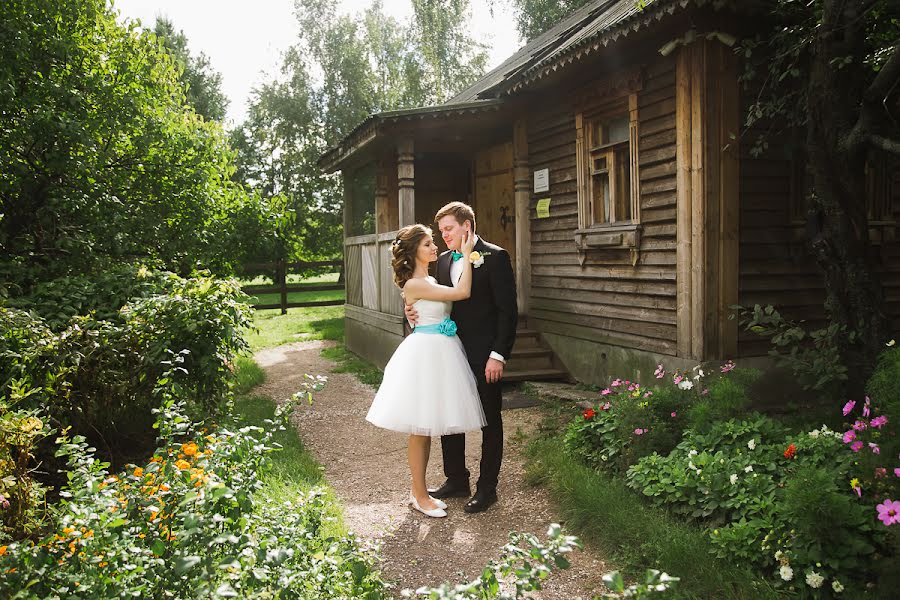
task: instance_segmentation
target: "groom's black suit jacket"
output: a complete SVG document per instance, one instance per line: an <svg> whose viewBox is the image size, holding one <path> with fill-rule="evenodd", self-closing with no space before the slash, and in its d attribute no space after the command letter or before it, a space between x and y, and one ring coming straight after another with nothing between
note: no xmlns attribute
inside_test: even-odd
<svg viewBox="0 0 900 600"><path fill-rule="evenodd" d="M472 292L469 299L454 302L451 317L457 324L457 334L463 345L474 374L479 382L485 382L484 369L491 352L496 351L506 359L510 357L515 338L518 313L515 280L508 252L501 247L485 242L480 236L474 249L484 255L484 264L473 270ZM450 272L451 252L447 251L440 256L438 262L438 281L441 285L452 286ZM467 256L459 260L468 260Z"/></svg>

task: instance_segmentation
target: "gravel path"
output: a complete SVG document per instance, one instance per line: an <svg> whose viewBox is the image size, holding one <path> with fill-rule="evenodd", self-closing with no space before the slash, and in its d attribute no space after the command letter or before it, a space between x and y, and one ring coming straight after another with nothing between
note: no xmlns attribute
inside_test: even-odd
<svg viewBox="0 0 900 600"><path fill-rule="evenodd" d="M360 382L351 374L330 373L335 364L321 356L321 349L333 343L307 340L261 351L254 357L267 374L267 382L254 390L282 402L298 390L305 374L326 374L329 378L326 388L316 396L313 406L303 405L293 419L307 447L325 468L325 476L343 504L346 524L361 537L381 543L382 575L399 590L446 582L457 583L474 579L508 540L508 531L530 531L543 540L549 524L559 520L544 490L528 486L523 482L524 468L519 431L529 433L539 421L537 408L504 410L505 448L498 492L499 502L484 513L469 516L462 509L465 499L450 499L447 519L431 519L408 508L409 475L406 460L406 436L376 428L363 420L377 389ZM608 568L589 549L572 554L572 568L554 573L536 598L557 599L590 598L602 588L601 576ZM434 439L427 480L431 486L443 482L439 439ZM474 482L477 478L480 435L467 434L467 461Z"/></svg>

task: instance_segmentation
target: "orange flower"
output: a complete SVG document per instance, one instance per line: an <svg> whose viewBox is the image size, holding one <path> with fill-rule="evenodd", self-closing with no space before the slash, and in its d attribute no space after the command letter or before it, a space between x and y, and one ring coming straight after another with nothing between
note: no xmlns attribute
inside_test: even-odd
<svg viewBox="0 0 900 600"><path fill-rule="evenodd" d="M85 538L88 538L93 537L94 533L93 530L88 530L84 535Z"/></svg>
<svg viewBox="0 0 900 600"><path fill-rule="evenodd" d="M142 477L144 473L143 469L141 467L137 467L132 474L136 477Z"/></svg>
<svg viewBox="0 0 900 600"><path fill-rule="evenodd" d="M2 546L0 546L0 556L2 556L6 554L8 546L4 545Z"/></svg>
<svg viewBox="0 0 900 600"><path fill-rule="evenodd" d="M151 514L150 519L148 520L152 521L156 519L159 513L158 511L153 511Z"/></svg>
<svg viewBox="0 0 900 600"><path fill-rule="evenodd" d="M69 534L75 531L75 528L71 527L66 527L63 529L63 533L65 534Z"/></svg>
<svg viewBox="0 0 900 600"><path fill-rule="evenodd" d="M144 539L146 536L146 534L144 533L139 533L138 536L140 539Z"/></svg>
<svg viewBox="0 0 900 600"><path fill-rule="evenodd" d="M169 491L170 489L168 485L166 484L161 484L159 487L160 490L165 491Z"/></svg>
<svg viewBox="0 0 900 600"><path fill-rule="evenodd" d="M185 455L192 456L196 454L198 450L198 446L193 442L188 442L190 443L183 444L181 448Z"/></svg>
<svg viewBox="0 0 900 600"><path fill-rule="evenodd" d="M200 487L202 485L202 481L198 479L195 483L194 486L195 487Z"/></svg>
<svg viewBox="0 0 900 600"><path fill-rule="evenodd" d="M11 568L6 572L9 574L15 573L18 570L15 568ZM62 561L61 562L62 564Z"/></svg>
<svg viewBox="0 0 900 600"><path fill-rule="evenodd" d="M175 466L182 470L185 470L190 468L190 463L182 459L176 461Z"/></svg>
<svg viewBox="0 0 900 600"><path fill-rule="evenodd" d="M162 462L163 459L161 457L157 456L153 456L150 460L150 462L156 463L158 462Z"/></svg>
<svg viewBox="0 0 900 600"><path fill-rule="evenodd" d="M792 443L788 447L785 451L784 453L784 457L789 459L793 458L796 453L797 447L796 449L796 445Z"/></svg>
<svg viewBox="0 0 900 600"><path fill-rule="evenodd" d="M106 567L108 564L108 562L102 561L104 562L100 562L98 566L101 567Z"/></svg>

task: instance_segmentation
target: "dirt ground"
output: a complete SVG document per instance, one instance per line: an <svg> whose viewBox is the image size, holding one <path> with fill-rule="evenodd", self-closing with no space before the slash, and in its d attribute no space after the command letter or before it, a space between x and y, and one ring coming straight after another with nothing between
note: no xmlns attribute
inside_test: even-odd
<svg viewBox="0 0 900 600"><path fill-rule="evenodd" d="M477 577L489 560L497 558L511 531L529 531L543 539L550 523L560 522L545 491L525 484L520 432L529 433L539 420L536 407L504 410L505 447L498 491L499 502L482 514L468 515L462 510L465 498L450 499L447 519L428 518L407 506L410 483L406 459L406 436L377 428L363 420L377 390L357 380L353 375L330 373L335 364L321 356L321 349L332 343L308 340L261 351L254 357L267 374L267 382L254 390L282 402L298 390L305 374L329 376L327 387L316 395L313 405L299 408L294 420L304 442L325 469L325 477L342 502L347 526L362 538L380 543L383 575L395 587L397 597L401 589L469 581ZM572 568L555 572L535 598L554 599L591 598L603 589L601 576L608 568L589 548L571 554ZM473 486L477 478L481 435L467 434L467 465L472 473ZM439 439L434 439L427 480L432 486L443 482Z"/></svg>

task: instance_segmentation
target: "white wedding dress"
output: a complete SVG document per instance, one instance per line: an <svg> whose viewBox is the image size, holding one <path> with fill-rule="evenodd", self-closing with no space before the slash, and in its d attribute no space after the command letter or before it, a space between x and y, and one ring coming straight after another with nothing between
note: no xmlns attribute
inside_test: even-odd
<svg viewBox="0 0 900 600"><path fill-rule="evenodd" d="M424 333L423 330L433 330L449 317L452 303L420 299L414 303L419 318L416 331L406 337L396 350L385 368L383 381L365 419L378 427L398 432L427 436L436 436L480 430L486 423L475 380L459 338L438 333Z"/></svg>

